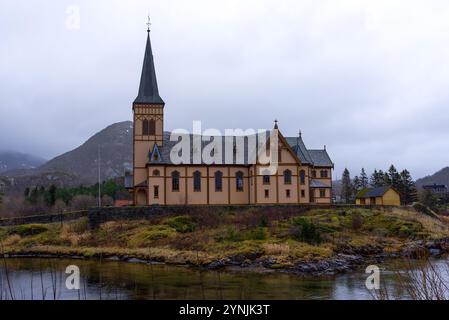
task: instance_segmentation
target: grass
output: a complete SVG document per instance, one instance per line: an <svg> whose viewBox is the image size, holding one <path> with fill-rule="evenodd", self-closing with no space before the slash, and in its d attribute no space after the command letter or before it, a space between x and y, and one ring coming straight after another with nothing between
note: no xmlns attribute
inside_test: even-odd
<svg viewBox="0 0 449 320"><path fill-rule="evenodd" d="M386 253L399 253L411 240L435 240L449 238L448 225L442 220L417 212L400 209L387 210L359 209L310 210L304 213L281 216L276 212L260 214L253 208L242 214L231 212L204 213L191 216L183 215L139 221L113 221L102 224L98 229L90 230L86 218L62 224L30 225L0 228L0 239L6 253L45 253L57 255L76 255L88 257L125 256L177 264L189 264L204 265L216 260L230 258L240 261L253 261L259 259L270 259L276 261L275 266L279 268L287 268L299 262L315 261L329 258L339 253L357 253L361 254Z"/></svg>

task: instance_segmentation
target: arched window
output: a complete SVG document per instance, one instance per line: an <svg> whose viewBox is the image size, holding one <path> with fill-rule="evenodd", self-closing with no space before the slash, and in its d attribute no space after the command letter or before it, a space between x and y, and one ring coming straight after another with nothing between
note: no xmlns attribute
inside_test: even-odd
<svg viewBox="0 0 449 320"><path fill-rule="evenodd" d="M223 175L221 171L216 171L214 175L215 179L215 191L218 192L222 192L222 177Z"/></svg>
<svg viewBox="0 0 449 320"><path fill-rule="evenodd" d="M156 131L155 124L155 120L151 119L148 123L148 127L149 135L155 135Z"/></svg>
<svg viewBox="0 0 449 320"><path fill-rule="evenodd" d="M201 172L199 171L195 171L193 176L194 180L194 191L196 192L200 192L201 190Z"/></svg>
<svg viewBox="0 0 449 320"><path fill-rule="evenodd" d="M160 176L160 171L156 169L156 170L153 171L153 176Z"/></svg>
<svg viewBox="0 0 449 320"><path fill-rule="evenodd" d="M172 179L172 191L177 192L175 191L179 191L179 189L180 173L177 171L175 171L171 173Z"/></svg>
<svg viewBox="0 0 449 320"><path fill-rule="evenodd" d="M236 190L239 191L239 192L244 190L244 176L243 172L239 171L236 174Z"/></svg>
<svg viewBox="0 0 449 320"><path fill-rule="evenodd" d="M292 174L291 170L288 170L288 169L284 171L284 184L291 184L292 182Z"/></svg>
<svg viewBox="0 0 449 320"><path fill-rule="evenodd" d="M306 171L302 170L300 172L300 183L301 185L305 185L305 172Z"/></svg>
<svg viewBox="0 0 449 320"><path fill-rule="evenodd" d="M142 122L142 135L149 135L149 121L146 119L145 118Z"/></svg>

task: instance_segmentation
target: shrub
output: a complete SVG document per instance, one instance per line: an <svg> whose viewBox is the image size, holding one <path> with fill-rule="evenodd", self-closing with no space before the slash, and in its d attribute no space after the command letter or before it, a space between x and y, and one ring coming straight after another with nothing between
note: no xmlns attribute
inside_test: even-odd
<svg viewBox="0 0 449 320"><path fill-rule="evenodd" d="M293 220L294 226L290 229L290 234L292 238L298 241L305 242L309 244L317 244L321 243L321 236L318 227L312 222L302 217L300 217Z"/></svg>
<svg viewBox="0 0 449 320"><path fill-rule="evenodd" d="M245 239L248 240L264 240L268 237L267 236L265 228L259 227L258 228L248 231L245 235Z"/></svg>
<svg viewBox="0 0 449 320"><path fill-rule="evenodd" d="M23 225L14 227L9 230L9 234L12 235L12 234L16 234L22 237L41 234L42 233L48 231L48 229L46 226L37 224L30 224L28 225Z"/></svg>
<svg viewBox="0 0 449 320"><path fill-rule="evenodd" d="M243 238L242 233L233 226L228 226L226 229L226 230L223 235L218 236L216 239L217 242L229 241L230 242L238 242L243 240Z"/></svg>
<svg viewBox="0 0 449 320"><path fill-rule="evenodd" d="M166 224L176 230L177 232L182 233L186 233L193 232L196 228L196 224L190 216L180 216L172 218L171 218L166 221Z"/></svg>
<svg viewBox="0 0 449 320"><path fill-rule="evenodd" d="M269 223L267 217L264 215L263 215L260 220L259 226L262 228L265 228L269 226Z"/></svg>
<svg viewBox="0 0 449 320"><path fill-rule="evenodd" d="M352 222L352 229L356 231L360 230L362 228L363 224L363 219L362 215L358 212L353 212L351 216Z"/></svg>

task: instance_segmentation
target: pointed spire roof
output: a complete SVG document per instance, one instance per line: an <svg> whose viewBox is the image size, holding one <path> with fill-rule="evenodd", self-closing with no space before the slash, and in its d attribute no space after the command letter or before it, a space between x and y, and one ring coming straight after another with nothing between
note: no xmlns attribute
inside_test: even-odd
<svg viewBox="0 0 449 320"><path fill-rule="evenodd" d="M139 91L138 95L134 102L136 104L165 104L159 94L156 75L152 51L150 36L150 31L148 28L147 33L148 33L147 40L146 49L144 59Z"/></svg>

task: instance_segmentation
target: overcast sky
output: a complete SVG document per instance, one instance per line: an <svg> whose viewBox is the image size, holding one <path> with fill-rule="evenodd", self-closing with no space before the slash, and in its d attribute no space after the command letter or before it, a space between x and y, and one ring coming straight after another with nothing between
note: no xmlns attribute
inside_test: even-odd
<svg viewBox="0 0 449 320"><path fill-rule="evenodd" d="M137 94L146 37L146 18L148 11L152 19L152 41L160 92L166 103L165 129L191 128L193 120L201 120L205 128L271 128L276 117L283 135L296 136L300 128L308 148L322 148L325 144L336 166L336 176L346 166L355 174L364 166L369 172L375 168L386 169L392 162L399 168L408 168L416 179L449 165L449 1L340 0L216 1L208 0L152 1L92 0L86 1L0 0L0 148L35 154L48 159L78 146L93 134L113 123L132 119L131 105ZM79 29L76 22L76 11L80 12Z"/></svg>

